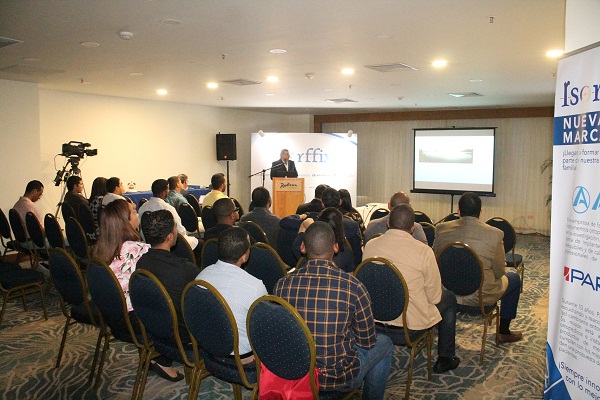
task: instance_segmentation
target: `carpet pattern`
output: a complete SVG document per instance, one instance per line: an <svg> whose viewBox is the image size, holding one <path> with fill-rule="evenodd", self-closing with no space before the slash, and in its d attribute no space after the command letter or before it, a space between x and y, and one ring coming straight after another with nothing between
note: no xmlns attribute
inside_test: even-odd
<svg viewBox="0 0 600 400"><path fill-rule="evenodd" d="M411 388L411 399L463 399L467 400L518 399L542 399L545 365L545 347L547 332L549 258L549 237L519 234L517 250L525 259L525 282L519 305L518 314L510 328L523 331L523 341L495 347L493 334L488 335L483 366L479 366L479 353L483 328L479 318L458 314L456 335L457 355L462 360L458 369L444 374L433 374L431 381L427 381L426 362L424 355L417 355ZM32 296L28 298L29 312L24 312L20 301L11 301L0 329L0 392L3 399L130 399L134 382L138 359L137 349L132 345L116 341L111 342L99 390L94 390L88 379L98 331L92 327L79 324L71 325L60 368L54 368L65 320L60 310L58 297L53 289L46 297L50 320L44 321L39 300ZM386 399L402 399L404 394L409 353L405 347L395 347L392 371L387 387ZM144 394L144 399L186 399L188 391L185 381L171 383L159 378L150 372ZM233 399L231 385L211 377L203 381L200 387L199 399ZM435 343L432 353L433 363L438 356ZM250 390L242 390L244 399L250 399Z"/></svg>

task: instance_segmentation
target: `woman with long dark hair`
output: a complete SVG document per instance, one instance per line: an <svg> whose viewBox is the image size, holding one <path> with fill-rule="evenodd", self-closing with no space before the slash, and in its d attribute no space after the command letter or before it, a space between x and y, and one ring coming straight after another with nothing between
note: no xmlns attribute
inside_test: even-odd
<svg viewBox="0 0 600 400"><path fill-rule="evenodd" d="M344 189L338 190L341 199L340 210L343 216L359 223L360 230L362 236L364 236L365 228L364 222L359 212L352 206L352 202L350 194L348 190Z"/></svg>
<svg viewBox="0 0 600 400"><path fill-rule="evenodd" d="M97 177L93 182L91 191L91 195L89 199L89 205L92 215L94 221L96 225L96 229L92 238L92 239L96 240L99 234L100 220L99 216L101 212L102 206L102 201L106 192L107 194L106 183L107 179L103 177Z"/></svg>

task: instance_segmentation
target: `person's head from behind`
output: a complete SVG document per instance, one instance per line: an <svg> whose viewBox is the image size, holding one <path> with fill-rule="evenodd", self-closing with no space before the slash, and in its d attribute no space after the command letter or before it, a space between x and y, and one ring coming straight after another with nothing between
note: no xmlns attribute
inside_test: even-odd
<svg viewBox="0 0 600 400"><path fill-rule="evenodd" d="M183 174L179 174L178 177L179 178L183 188L186 190L187 190L188 186L188 181L189 179L187 175L182 173Z"/></svg>
<svg viewBox="0 0 600 400"><path fill-rule="evenodd" d="M341 199L341 202L340 209L347 212L352 212L353 208L352 203L351 196L348 190L346 189L341 189L338 191Z"/></svg>
<svg viewBox="0 0 600 400"><path fill-rule="evenodd" d="M269 191L265 188L261 186L254 189L252 193L252 202L255 207L259 207L268 208L270 205L271 199Z"/></svg>
<svg viewBox="0 0 600 400"><path fill-rule="evenodd" d="M78 194L82 192L83 190L83 182L81 177L74 175L73 175L68 178L66 183L68 192L72 192Z"/></svg>
<svg viewBox="0 0 600 400"><path fill-rule="evenodd" d="M405 231L410 233L414 230L414 226L415 220L414 211L409 204L401 204L396 206L391 210L388 223L390 229L396 229Z"/></svg>
<svg viewBox="0 0 600 400"><path fill-rule="evenodd" d="M460 198L458 203L459 213L461 217L469 216L479 218L481 211L482 204L481 199L476 193L472 192L465 192Z"/></svg>
<svg viewBox="0 0 600 400"><path fill-rule="evenodd" d="M92 199L99 196L104 196L107 192L106 183L107 185L107 179L103 177L98 177L93 180L90 198Z"/></svg>
<svg viewBox="0 0 600 400"><path fill-rule="evenodd" d="M331 227L334 232L335 236L335 241L338 245L339 251L343 251L345 239L345 234L343 226L343 218L342 214L338 209L333 207L330 207L323 210L318 217L318 221L325 222Z"/></svg>
<svg viewBox="0 0 600 400"><path fill-rule="evenodd" d="M107 193L113 193L118 195L122 195L125 191L124 187L121 182L120 178L116 177L110 177L106 182L106 189Z"/></svg>
<svg viewBox="0 0 600 400"><path fill-rule="evenodd" d="M223 192L225 191L226 185L226 179L224 174L222 173L215 173L211 178L211 186L213 190L217 190Z"/></svg>
<svg viewBox="0 0 600 400"><path fill-rule="evenodd" d="M324 191L328 188L329 188L329 186L325 184L319 184L315 189L315 198L317 199L321 199Z"/></svg>
<svg viewBox="0 0 600 400"><path fill-rule="evenodd" d="M213 205L212 209L217 222L217 223L221 224L232 225L239 219L239 214L236 206L232 199L228 198L223 198L216 201Z"/></svg>
<svg viewBox="0 0 600 400"><path fill-rule="evenodd" d="M341 200L339 192L336 189L329 187L323 192L321 200L324 206L324 208L332 207L339 208Z"/></svg>
<svg viewBox="0 0 600 400"><path fill-rule="evenodd" d="M167 180L163 179L157 179L152 183L151 188L153 195L153 197L157 197L163 199L165 198L168 193L169 187Z"/></svg>
<svg viewBox="0 0 600 400"><path fill-rule="evenodd" d="M167 181L168 181L169 190L175 190L180 191L183 187L181 182L178 176L173 176L169 177Z"/></svg>
<svg viewBox="0 0 600 400"><path fill-rule="evenodd" d="M239 266L247 261L250 253L250 241L248 233L244 229L237 227L232 227L222 231L218 236L218 243L217 247L218 253L218 259L227 263L237 265Z"/></svg>
<svg viewBox="0 0 600 400"><path fill-rule="evenodd" d="M305 232L304 239L301 245L301 251L306 254L309 260L317 259L332 260L334 255L338 250L338 246L335 240L335 234L332 228L326 223L321 221L317 221L310 225Z"/></svg>
<svg viewBox="0 0 600 400"><path fill-rule="evenodd" d="M167 248L174 246L177 241L177 234L176 225L172 213L167 210L158 210L156 211L150 211L146 212L142 215L141 226L145 241L150 244L153 248L158 246L163 245Z"/></svg>
<svg viewBox="0 0 600 400"><path fill-rule="evenodd" d="M388 206L388 208L391 210L395 207L401 204L410 204L410 200L409 195L404 192L400 191L395 193L391 196Z"/></svg>
<svg viewBox="0 0 600 400"><path fill-rule="evenodd" d="M114 258L118 256L122 245L126 241L139 241L140 237L136 230L139 225L139 218L134 205L122 199L118 199L106 205L101 214L100 221L100 231L95 249L95 255L104 261L110 263Z"/></svg>
<svg viewBox="0 0 600 400"><path fill-rule="evenodd" d="M42 196L44 189L44 187L42 183L38 180L31 180L26 186L24 197L30 198L29 199L33 202L35 202L39 200Z"/></svg>

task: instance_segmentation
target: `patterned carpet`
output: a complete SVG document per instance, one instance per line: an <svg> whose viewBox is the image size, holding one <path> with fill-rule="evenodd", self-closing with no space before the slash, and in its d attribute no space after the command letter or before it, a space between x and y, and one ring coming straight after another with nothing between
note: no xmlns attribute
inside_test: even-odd
<svg viewBox="0 0 600 400"><path fill-rule="evenodd" d="M527 236L520 235L517 249L525 260L525 283L518 310L518 316L511 327L524 331L523 341L494 347L492 334L488 336L483 367L479 363L482 327L478 319L460 314L457 321L457 356L462 359L459 369L441 375L433 374L431 382L426 380L426 360L421 354L416 358L411 393L412 399L463 399L467 400L518 399L541 399L545 367L545 346L547 331L549 257L549 238L535 235ZM50 319L44 322L39 301L31 297L29 311L24 313L20 302L12 301L0 329L0 391L4 399L129 399L135 378L138 356L134 346L116 341L112 341L99 390L94 390L88 380L97 334L96 328L77 324L71 327L60 368L54 368L64 324L57 295L53 291L46 297ZM144 395L148 399L186 399L188 391L185 381L170 383L150 373ZM402 399L404 395L408 357L407 349L396 347L394 355L393 368L387 388L386 399ZM233 395L230 385L209 377L201 385L198 399L231 399ZM250 399L250 391L243 390L244 399ZM437 354L434 344L433 360Z"/></svg>

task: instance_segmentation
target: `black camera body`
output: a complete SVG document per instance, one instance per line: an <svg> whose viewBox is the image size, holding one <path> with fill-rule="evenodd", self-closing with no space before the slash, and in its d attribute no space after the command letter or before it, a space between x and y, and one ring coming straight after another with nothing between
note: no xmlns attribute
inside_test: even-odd
<svg viewBox="0 0 600 400"><path fill-rule="evenodd" d="M97 149L85 149L92 145L89 143L85 143L77 141L71 141L62 145L62 156L69 157L77 157L82 158L87 155L88 156L94 156L98 154Z"/></svg>

